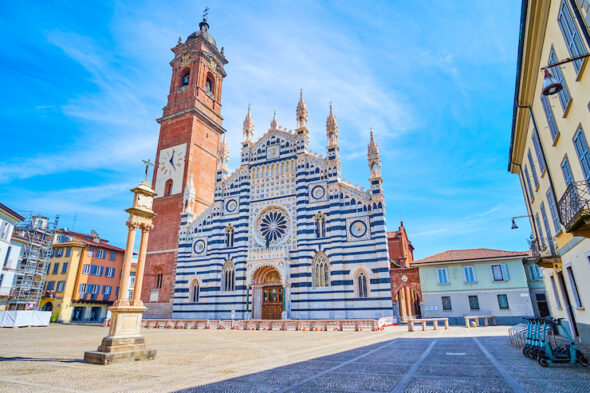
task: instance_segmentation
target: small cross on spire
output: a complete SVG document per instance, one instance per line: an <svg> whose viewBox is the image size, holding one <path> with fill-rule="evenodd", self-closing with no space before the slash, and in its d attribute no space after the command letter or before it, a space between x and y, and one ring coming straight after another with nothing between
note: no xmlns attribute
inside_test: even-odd
<svg viewBox="0 0 590 393"><path fill-rule="evenodd" d="M209 8L210 7L205 7L205 9L203 11L203 20L206 21L207 21L208 14Z"/></svg>
<svg viewBox="0 0 590 393"><path fill-rule="evenodd" d="M148 160L142 160L142 162L146 165L145 174L145 180L147 183L148 177L149 167L152 166L154 166L154 163L151 162L150 159L146 159Z"/></svg>

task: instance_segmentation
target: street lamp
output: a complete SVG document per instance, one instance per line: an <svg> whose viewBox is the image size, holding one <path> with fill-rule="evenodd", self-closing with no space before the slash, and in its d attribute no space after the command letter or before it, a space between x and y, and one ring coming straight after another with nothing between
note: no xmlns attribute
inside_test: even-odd
<svg viewBox="0 0 590 393"><path fill-rule="evenodd" d="M563 87L561 83L553 78L550 72L546 69L544 71L544 80L543 85L542 94L546 96L553 95L557 93L563 89Z"/></svg>
<svg viewBox="0 0 590 393"><path fill-rule="evenodd" d="M553 63L541 68L542 71L544 71L544 81L543 85L542 94L546 96L553 95L557 93L563 89L563 85L558 81L554 79L548 69L554 67L589 57L590 57L590 53L589 53L573 57L560 61Z"/></svg>
<svg viewBox="0 0 590 393"><path fill-rule="evenodd" d="M525 215L521 216L518 216L512 217L512 225L511 229L517 229L519 228L515 220L520 218L524 218L531 217L530 215Z"/></svg>

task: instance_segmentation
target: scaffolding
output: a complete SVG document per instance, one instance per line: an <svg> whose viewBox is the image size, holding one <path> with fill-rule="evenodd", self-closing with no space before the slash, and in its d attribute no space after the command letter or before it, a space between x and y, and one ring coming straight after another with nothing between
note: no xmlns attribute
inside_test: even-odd
<svg viewBox="0 0 590 393"><path fill-rule="evenodd" d="M54 234L58 224L59 215L55 217L54 223L50 223L47 217L36 215L28 214L24 221L16 225L14 231L16 235L27 241L23 248L19 258L16 271L14 284L11 290L10 298L8 303L10 309L23 310L32 310L37 309L45 286L46 275L49 268L49 260L51 256Z"/></svg>

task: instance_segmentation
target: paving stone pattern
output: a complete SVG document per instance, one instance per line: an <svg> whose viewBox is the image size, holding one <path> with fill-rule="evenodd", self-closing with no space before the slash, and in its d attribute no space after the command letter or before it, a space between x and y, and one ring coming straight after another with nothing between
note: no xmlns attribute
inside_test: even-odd
<svg viewBox="0 0 590 393"><path fill-rule="evenodd" d="M394 392L470 392L590 392L590 368L559 366L543 368L509 345L506 327L486 327L470 329L459 327L444 330L408 333L405 327L391 327L382 332L299 332L192 330L145 330L148 346L159 350L155 360L112 366L100 366L81 363L84 351L96 347L106 332L105 328L87 326L53 325L48 328L0 329L0 392L208 392Z"/></svg>

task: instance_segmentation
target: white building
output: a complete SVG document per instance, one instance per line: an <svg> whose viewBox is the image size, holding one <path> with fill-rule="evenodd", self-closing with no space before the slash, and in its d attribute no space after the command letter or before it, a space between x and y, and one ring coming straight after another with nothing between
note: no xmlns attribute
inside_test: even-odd
<svg viewBox="0 0 590 393"><path fill-rule="evenodd" d="M13 284L15 271L16 271L20 253L23 245L27 241L24 239L20 240L18 236L13 236L14 226L21 221L25 218L1 203L0 204L0 310L5 309L7 305L7 301Z"/></svg>
<svg viewBox="0 0 590 393"><path fill-rule="evenodd" d="M229 176L225 166L228 158L227 145L221 145L213 205L197 218L186 212L181 219L173 312L174 318L211 319L374 319L393 316L387 242L385 227L385 209L378 148L371 137L368 149L369 178L370 188L366 190L343 181L340 175L340 168L337 124L331 108L326 122L327 158L309 151L309 132L307 128L307 110L302 96L296 110L298 129L291 131L278 126L275 113L268 132L253 142L254 125L249 110L244 122L241 166ZM191 212L194 200L191 179L186 189L184 211Z"/></svg>
<svg viewBox="0 0 590 393"><path fill-rule="evenodd" d="M532 317L534 313L525 265L530 255L530 251L509 251L479 248L479 249L452 250L436 254L413 262L413 266L418 267L422 292L422 317L448 317L450 323L463 324L465 315L494 315L500 324L514 324L522 322L522 317ZM535 276L540 277L539 271Z"/></svg>

